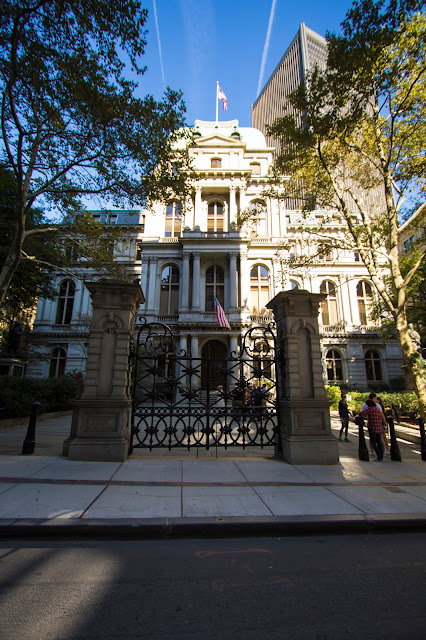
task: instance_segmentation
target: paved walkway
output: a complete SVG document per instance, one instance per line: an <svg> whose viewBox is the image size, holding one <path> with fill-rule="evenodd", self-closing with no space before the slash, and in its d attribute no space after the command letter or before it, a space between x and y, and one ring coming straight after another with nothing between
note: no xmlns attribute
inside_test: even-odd
<svg viewBox="0 0 426 640"><path fill-rule="evenodd" d="M27 426L0 429L0 534L5 535L96 535L155 537L278 534L326 531L374 531L397 527L426 528L426 462L422 462L418 444L400 440L402 462L395 462L386 457L383 463L358 461L356 428L350 427L350 442L339 443L340 461L338 465L291 465L273 458L272 452L234 451L185 452L181 454L162 452L153 458L135 456L123 463L70 461L60 455L63 441L69 432L70 416L45 420L38 423L36 453L30 456L19 455ZM339 422L332 416L333 433L338 434Z"/></svg>

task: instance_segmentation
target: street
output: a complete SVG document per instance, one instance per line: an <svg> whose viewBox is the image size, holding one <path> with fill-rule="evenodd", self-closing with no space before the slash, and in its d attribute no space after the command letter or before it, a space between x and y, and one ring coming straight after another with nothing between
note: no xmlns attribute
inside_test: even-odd
<svg viewBox="0 0 426 640"><path fill-rule="evenodd" d="M317 640L366 639L407 640L424 638L426 621L425 604L426 547L424 533L397 533L370 536L354 535L270 538L154 541L29 541L9 540L0 542L1 640L122 640L126 639L163 640L211 639L261 640L266 639Z"/></svg>

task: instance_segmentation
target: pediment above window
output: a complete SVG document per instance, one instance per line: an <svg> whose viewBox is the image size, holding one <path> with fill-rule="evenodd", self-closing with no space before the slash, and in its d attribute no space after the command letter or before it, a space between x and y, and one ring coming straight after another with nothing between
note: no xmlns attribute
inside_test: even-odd
<svg viewBox="0 0 426 640"><path fill-rule="evenodd" d="M245 148L245 143L239 141L232 137L223 136L218 134L208 136L196 138L195 143L196 147L240 147Z"/></svg>

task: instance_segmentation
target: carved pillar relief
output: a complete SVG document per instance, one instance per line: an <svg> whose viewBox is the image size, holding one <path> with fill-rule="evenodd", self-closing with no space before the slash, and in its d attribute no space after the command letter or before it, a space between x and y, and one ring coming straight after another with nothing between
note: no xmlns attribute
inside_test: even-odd
<svg viewBox="0 0 426 640"><path fill-rule="evenodd" d="M294 290L279 293L266 306L273 311L277 328L277 342L282 358L277 374L277 399L279 406L279 420L283 459L293 464L334 464L338 462L338 453L337 442L331 432L329 404L324 386L318 322L319 304L326 297L321 294L312 294L304 290Z"/></svg>
<svg viewBox="0 0 426 640"><path fill-rule="evenodd" d="M237 261L238 253L233 252L229 254L230 266L230 310L237 310L238 306L237 291Z"/></svg>

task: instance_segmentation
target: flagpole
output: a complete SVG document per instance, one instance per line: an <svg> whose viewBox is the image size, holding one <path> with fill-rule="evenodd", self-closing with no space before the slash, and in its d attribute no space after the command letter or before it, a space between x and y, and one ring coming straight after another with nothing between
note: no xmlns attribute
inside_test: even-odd
<svg viewBox="0 0 426 640"><path fill-rule="evenodd" d="M216 123L218 123L218 94L219 82L217 81L216 98Z"/></svg>

